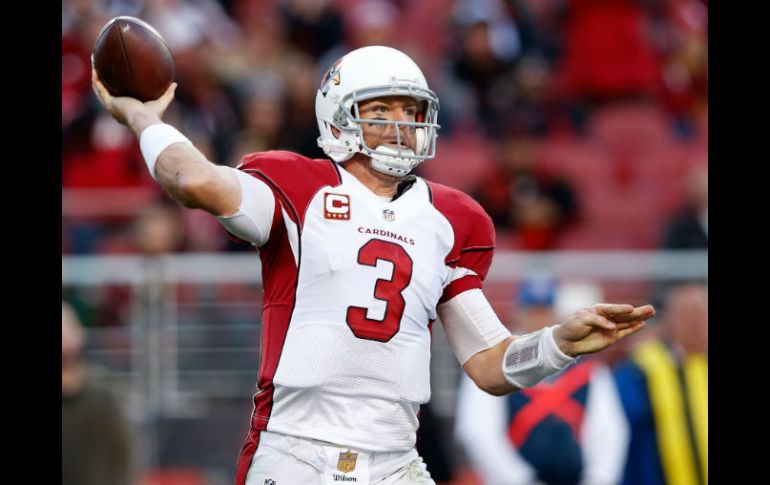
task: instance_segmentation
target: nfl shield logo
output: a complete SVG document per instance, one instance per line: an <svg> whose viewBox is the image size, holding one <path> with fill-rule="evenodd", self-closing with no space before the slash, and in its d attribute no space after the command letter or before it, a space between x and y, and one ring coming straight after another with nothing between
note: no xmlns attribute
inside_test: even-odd
<svg viewBox="0 0 770 485"><path fill-rule="evenodd" d="M356 465L357 457L358 453L353 453L349 450L346 452L340 452L337 468L340 472L344 473L348 473L354 470Z"/></svg>
<svg viewBox="0 0 770 485"><path fill-rule="evenodd" d="M391 210L387 208L383 210L383 214L384 218L388 221L394 221L395 217L394 211Z"/></svg>

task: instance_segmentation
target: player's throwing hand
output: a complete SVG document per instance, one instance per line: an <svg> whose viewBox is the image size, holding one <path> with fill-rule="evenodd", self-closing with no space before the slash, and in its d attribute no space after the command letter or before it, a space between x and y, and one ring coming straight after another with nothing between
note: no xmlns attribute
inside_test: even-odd
<svg viewBox="0 0 770 485"><path fill-rule="evenodd" d="M98 100L115 119L122 124L129 125L133 114L139 111L145 110L152 116L156 116L160 119L173 99L177 84L175 82L171 84L163 95L155 100L149 101L144 103L137 99L129 97L115 97L111 95L99 79L95 69L92 68L92 86Z"/></svg>

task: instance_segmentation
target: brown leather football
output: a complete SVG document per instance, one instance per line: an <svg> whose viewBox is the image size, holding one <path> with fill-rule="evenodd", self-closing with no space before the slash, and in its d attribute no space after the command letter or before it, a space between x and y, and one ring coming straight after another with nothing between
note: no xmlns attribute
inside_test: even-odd
<svg viewBox="0 0 770 485"><path fill-rule="evenodd" d="M144 101L154 100L161 96L173 80L175 68L171 51L162 36L149 24L137 18L128 16L120 16L112 19L103 27L94 46L92 54L92 62L101 82L113 96L129 96Z"/></svg>

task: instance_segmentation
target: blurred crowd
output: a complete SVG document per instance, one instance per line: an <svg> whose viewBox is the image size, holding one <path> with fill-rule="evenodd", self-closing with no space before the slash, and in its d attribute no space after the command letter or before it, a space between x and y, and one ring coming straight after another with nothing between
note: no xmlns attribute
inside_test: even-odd
<svg viewBox="0 0 770 485"><path fill-rule="evenodd" d="M468 377L461 375L452 419L444 420L436 414L433 400L422 407L416 445L437 485L708 485L708 287L703 281L682 281L666 289L654 320L641 332L598 354L583 356L572 365L535 386L506 396L493 396L478 389ZM210 430L189 419L168 444L176 451L167 451L143 463L142 430L127 419L127 390L109 385L105 372L84 357L88 334L75 307L62 302L62 484L223 485L233 480L212 478L213 474L233 475L235 465L228 459L214 467L211 457L227 449L237 450L242 433L237 433L229 440L214 445ZM557 279L539 270L526 276L513 295L518 309L505 323L514 335L536 331L565 318L575 310L606 299L602 286L588 279ZM186 440L203 441L202 451L177 445ZM214 411L198 419L217 422ZM153 423L160 429L163 419Z"/></svg>
<svg viewBox="0 0 770 485"><path fill-rule="evenodd" d="M496 485L706 485L708 481L708 288L703 282L689 281L672 285L664 295L653 322L618 349L582 357L573 365L533 387L502 397L491 396L480 390L464 375L460 384L455 422L455 435L471 466L472 474L453 483ZM539 273L526 278L518 290L518 313L507 323L514 335L538 330L564 318L576 309L604 299L601 287L588 280L557 281Z"/></svg>
<svg viewBox="0 0 770 485"><path fill-rule="evenodd" d="M323 72L343 54L362 45L381 44L397 47L416 59L440 99L440 136L436 159L419 166L419 174L471 193L493 217L498 230L498 247L530 250L652 248L664 244L666 225L690 204L688 181L707 169L707 0L318 0L66 0L62 2L62 95L63 253L82 254L144 252L129 228L169 200L149 177L134 137L99 108L90 88L90 52L100 30L109 19L120 14L140 17L157 28L171 47L176 64L177 97L166 115L214 162L234 166L245 153L273 149L294 150L311 157L321 157L313 100ZM249 249L230 240L213 219L200 212L183 210L167 230L180 233L169 243L174 251L235 251Z"/></svg>
<svg viewBox="0 0 770 485"><path fill-rule="evenodd" d="M100 109L90 87L90 54L100 29L115 15L133 15L157 27L173 51L179 88L165 119L181 129L212 162L236 166L245 153L282 148L320 159L313 99L324 72L343 54L362 45L389 45L407 52L421 67L441 102L437 157L417 168L421 176L465 190L480 202L495 222L498 248L524 250L603 249L708 249L708 129L707 0L62 0L62 254L143 254L149 256L191 251L221 252L253 249L230 239L212 216L177 207L150 178L133 134ZM614 482L635 485L707 483L707 300L706 286L697 283L680 286L661 286L654 291L661 317L640 339L565 379L504 403L487 431L510 448L508 458L497 462L458 425L457 436L476 474L458 478L460 471L435 468L436 476L469 484L517 469L524 483L578 483L574 477L591 468L611 470ZM595 372L611 383L614 407L625 423L614 463L596 465L576 457L596 448L576 430L587 412L595 418L590 398ZM63 292L87 327L116 324L129 305L129 290L105 286L89 297ZM527 318L535 325L540 306L558 314L556 289L536 290L523 284L510 323L514 333ZM545 411L523 431L514 429L515 412L555 398L571 401L579 412L570 419ZM65 393L65 352L64 319L73 312L63 306L63 410L82 416L81 388ZM539 454L540 444L558 441L574 454L557 457ZM70 347L81 348L82 335ZM547 463L567 465L548 470Z"/></svg>

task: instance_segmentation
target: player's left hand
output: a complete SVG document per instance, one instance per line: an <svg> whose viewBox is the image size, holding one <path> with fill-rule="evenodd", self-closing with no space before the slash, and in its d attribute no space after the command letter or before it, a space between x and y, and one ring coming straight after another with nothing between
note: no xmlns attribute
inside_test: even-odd
<svg viewBox="0 0 770 485"><path fill-rule="evenodd" d="M629 304L597 304L578 311L554 329L553 336L560 349L566 354L574 357L579 355L592 353L605 349L617 341L642 329L645 325L645 321L655 315L655 309L650 305L635 307Z"/></svg>

